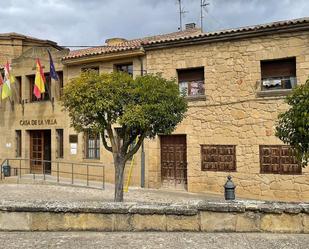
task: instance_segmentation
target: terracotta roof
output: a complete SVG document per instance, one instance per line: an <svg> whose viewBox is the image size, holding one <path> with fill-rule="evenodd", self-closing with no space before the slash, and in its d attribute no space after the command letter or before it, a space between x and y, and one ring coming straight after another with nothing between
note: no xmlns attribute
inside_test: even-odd
<svg viewBox="0 0 309 249"><path fill-rule="evenodd" d="M303 24L309 24L309 17L304 18L282 21L274 22L258 25L242 27L233 29L229 29L212 32L206 32L202 33L200 29L195 28L177 32L147 37L125 41L116 45L112 46L100 46L77 50L72 50L67 56L63 57L63 60L80 58L82 57L99 55L125 51L141 49L143 47L150 47L162 44L172 42L170 43L184 41L184 42L196 39L203 39L220 37L226 35L232 35L237 36L247 32L262 32L275 29L282 29L282 30L286 27L292 27Z"/></svg>
<svg viewBox="0 0 309 249"><path fill-rule="evenodd" d="M165 39L148 41L142 43L143 46L147 47L147 45L158 44L169 42L185 40L188 40L196 38L218 37L223 35L230 34L235 34L235 35L250 31L266 31L275 28L279 28L292 27L296 25L303 24L309 24L309 16L304 18L290 20L280 21L263 24L251 26L247 26L238 28L222 30L217 31L213 32L206 32L198 34L196 34L184 37L174 37Z"/></svg>
<svg viewBox="0 0 309 249"><path fill-rule="evenodd" d="M106 46L108 45L103 46L93 47L84 49L74 50L70 51L70 52L67 56L63 57L63 60L69 59L73 59L82 57L86 56L90 56L106 54L115 52L119 52L132 50L136 50L142 48L142 43L147 43L153 41L157 41L187 37L194 35L200 34L201 30L197 28L191 28L193 29L189 29L182 31L159 35L146 37L137 39L128 40L113 46Z"/></svg>

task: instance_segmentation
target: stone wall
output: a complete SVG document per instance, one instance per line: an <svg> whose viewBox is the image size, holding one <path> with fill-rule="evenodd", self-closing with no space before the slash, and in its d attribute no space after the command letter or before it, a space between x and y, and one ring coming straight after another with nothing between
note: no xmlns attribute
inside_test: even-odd
<svg viewBox="0 0 309 249"><path fill-rule="evenodd" d="M127 203L85 203L73 202L69 203L53 202L28 202L0 201L0 230L3 231L191 231L214 232L268 232L291 233L309 233L309 204L286 204L270 202L203 202L203 201L188 205L182 204L149 204Z"/></svg>
<svg viewBox="0 0 309 249"><path fill-rule="evenodd" d="M201 144L209 144L236 145L237 170L231 174L237 187L235 192L239 196L260 199L287 200L309 200L309 168L303 170L302 175L288 175L260 174L259 155L259 145L274 145L283 143L274 134L277 115L287 109L283 96L271 97L258 97L257 83L261 78L260 60L265 60L292 57L296 57L296 72L298 84L304 84L309 74L309 33L305 32L276 35L271 35L249 39L210 43L203 45L194 45L146 51L147 59L147 72L152 73L160 72L166 78L177 78L177 69L204 67L205 77L205 98L189 98L189 109L186 117L173 134L187 134L188 190L192 192L211 192L222 193L228 172L201 171ZM161 183L160 154L160 143L158 138L149 144L149 187L160 187Z"/></svg>

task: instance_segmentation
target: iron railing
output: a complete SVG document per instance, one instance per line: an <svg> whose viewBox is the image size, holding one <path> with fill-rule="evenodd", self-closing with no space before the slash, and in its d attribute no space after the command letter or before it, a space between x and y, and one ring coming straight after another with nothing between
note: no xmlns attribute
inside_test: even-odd
<svg viewBox="0 0 309 249"><path fill-rule="evenodd" d="M82 184L85 181L85 186L89 187L90 182L94 182L99 185L101 189L105 189L105 169L104 165L97 164L91 163L82 163L59 161L39 160L33 159L13 158L9 158L2 161L0 166L1 168L0 179L2 180L9 176L13 176L17 177L17 180L20 179L26 175L31 175L34 181L40 175L45 182L47 180L47 176L55 178L57 183L69 183L73 184L77 181Z"/></svg>

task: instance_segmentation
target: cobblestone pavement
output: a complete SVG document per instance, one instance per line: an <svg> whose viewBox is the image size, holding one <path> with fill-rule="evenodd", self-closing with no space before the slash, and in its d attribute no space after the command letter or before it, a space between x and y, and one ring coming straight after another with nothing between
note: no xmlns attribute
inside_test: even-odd
<svg viewBox="0 0 309 249"><path fill-rule="evenodd" d="M138 248L162 248L166 249L173 248L178 248L203 249L203 248L216 249L307 249L309 242L309 236L304 234L287 234L235 233L231 234L227 233L159 233L152 232L144 233L110 233L88 232L0 232L0 248L11 249L24 248L22 249L35 248L59 248L64 249L75 248L89 248L93 249L100 248L129 248L133 249Z"/></svg>
<svg viewBox="0 0 309 249"><path fill-rule="evenodd" d="M18 200L20 201L25 200L30 201L35 200L58 201L113 201L114 189L112 184L107 184L105 190L95 189L83 187L64 185L38 184L0 184L0 195L2 200ZM221 199L224 197L215 195L203 194L197 194L180 191L145 189L140 189L134 188L125 193L125 201L140 202L162 202L166 203L177 202L193 202L199 200L214 200Z"/></svg>

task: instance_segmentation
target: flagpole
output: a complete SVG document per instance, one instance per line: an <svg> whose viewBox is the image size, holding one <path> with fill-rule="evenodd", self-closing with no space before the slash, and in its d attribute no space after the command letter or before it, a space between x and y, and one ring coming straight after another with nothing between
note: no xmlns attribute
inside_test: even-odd
<svg viewBox="0 0 309 249"><path fill-rule="evenodd" d="M49 98L50 101L52 105L53 110L54 108L54 102L51 95L51 88L50 90L49 85L47 81L46 84L45 84ZM52 80L50 76L49 77L50 82L51 84L51 80Z"/></svg>

